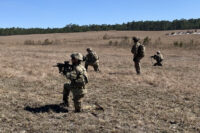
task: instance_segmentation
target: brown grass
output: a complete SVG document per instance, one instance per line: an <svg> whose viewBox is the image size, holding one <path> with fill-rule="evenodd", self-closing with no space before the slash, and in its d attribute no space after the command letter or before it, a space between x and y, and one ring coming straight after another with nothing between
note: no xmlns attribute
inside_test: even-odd
<svg viewBox="0 0 200 133"><path fill-rule="evenodd" d="M96 32L38 35L14 36L0 37L1 42L0 45L0 109L0 132L61 132L152 132L200 132L200 87L199 83L200 75L200 54L198 49L190 49L178 48L173 46L173 41L187 41L192 39L200 42L199 35L167 36L165 34L172 31L145 32L127 31L111 31L107 32ZM101 73L95 73L90 67L88 72L89 76L88 92L84 99L83 106L84 112L78 114L73 112L73 107L72 100L70 100L71 105L68 110L57 105L62 101L62 94L63 84L68 81L62 76L58 74L58 69L51 67L58 62L62 62L70 59L70 53L77 51L86 54L85 48L91 47L97 52L100 57L100 65ZM137 36L143 39L147 36L151 39L152 44L146 48L147 55L142 61L142 76L137 76L133 67L132 56L130 52L130 47L117 47L108 45L110 39L102 39L105 34L116 38ZM155 53L158 49L163 52L165 59L163 67L153 67L149 56ZM62 41L61 45L24 45L24 40L42 41L46 39ZM159 37L162 42L158 47L153 44ZM97 110L96 104L100 105L104 109Z"/></svg>

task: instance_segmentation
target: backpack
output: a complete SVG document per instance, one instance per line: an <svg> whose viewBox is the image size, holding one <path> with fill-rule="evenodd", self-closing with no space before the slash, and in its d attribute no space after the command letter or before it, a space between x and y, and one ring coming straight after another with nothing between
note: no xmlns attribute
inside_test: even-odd
<svg viewBox="0 0 200 133"><path fill-rule="evenodd" d="M139 57L143 58L145 55L145 46L141 44L138 48L138 57Z"/></svg>
<svg viewBox="0 0 200 133"><path fill-rule="evenodd" d="M77 76L75 81L77 86L83 86L88 83L88 78L87 73L85 67L84 67L80 65L78 68L80 69L76 70L76 75L77 73L76 77Z"/></svg>
<svg viewBox="0 0 200 133"><path fill-rule="evenodd" d="M96 62L99 58L96 53L91 53L90 56L90 61L92 62Z"/></svg>

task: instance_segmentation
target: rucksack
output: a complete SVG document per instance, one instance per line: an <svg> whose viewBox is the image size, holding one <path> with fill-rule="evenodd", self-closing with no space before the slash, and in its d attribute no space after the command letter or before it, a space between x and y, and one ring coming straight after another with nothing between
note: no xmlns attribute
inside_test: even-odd
<svg viewBox="0 0 200 133"><path fill-rule="evenodd" d="M140 46L139 44L138 51L138 56L140 57L144 57L145 55L145 46L141 44Z"/></svg>
<svg viewBox="0 0 200 133"><path fill-rule="evenodd" d="M96 62L99 58L96 53L90 53L90 60L89 58L90 62Z"/></svg>

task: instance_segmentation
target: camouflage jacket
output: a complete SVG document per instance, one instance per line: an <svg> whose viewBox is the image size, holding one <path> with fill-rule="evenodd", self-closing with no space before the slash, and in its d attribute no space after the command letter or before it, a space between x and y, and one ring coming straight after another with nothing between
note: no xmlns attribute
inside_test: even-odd
<svg viewBox="0 0 200 133"><path fill-rule="evenodd" d="M145 49L144 45L143 45L138 42L134 44L131 50L132 54L134 54L134 59L136 57L143 58L145 55Z"/></svg>
<svg viewBox="0 0 200 133"><path fill-rule="evenodd" d="M85 58L85 61L88 63L94 63L98 61L99 61L99 59L98 55L94 52L91 52L87 54Z"/></svg>
<svg viewBox="0 0 200 133"><path fill-rule="evenodd" d="M152 57L158 62L160 62L164 59L162 54L157 54Z"/></svg>
<svg viewBox="0 0 200 133"><path fill-rule="evenodd" d="M83 86L88 83L88 77L87 72L85 68L85 67L80 64L81 65L73 66L73 68L71 72L67 72L66 76L71 82L71 84L81 86Z"/></svg>

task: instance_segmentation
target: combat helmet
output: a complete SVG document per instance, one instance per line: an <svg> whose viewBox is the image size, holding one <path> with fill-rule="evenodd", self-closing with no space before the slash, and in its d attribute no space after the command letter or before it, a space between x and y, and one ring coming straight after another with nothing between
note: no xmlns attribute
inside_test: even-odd
<svg viewBox="0 0 200 133"><path fill-rule="evenodd" d="M162 52L158 51L157 50L157 54L160 54Z"/></svg>
<svg viewBox="0 0 200 133"><path fill-rule="evenodd" d="M139 38L134 36L132 39L134 42L138 42L140 39Z"/></svg>
<svg viewBox="0 0 200 133"><path fill-rule="evenodd" d="M93 51L92 48L87 48L86 51L91 52Z"/></svg>
<svg viewBox="0 0 200 133"><path fill-rule="evenodd" d="M80 53L75 53L71 54L71 56L72 60L73 58L78 60L81 61L83 60L83 55Z"/></svg>

